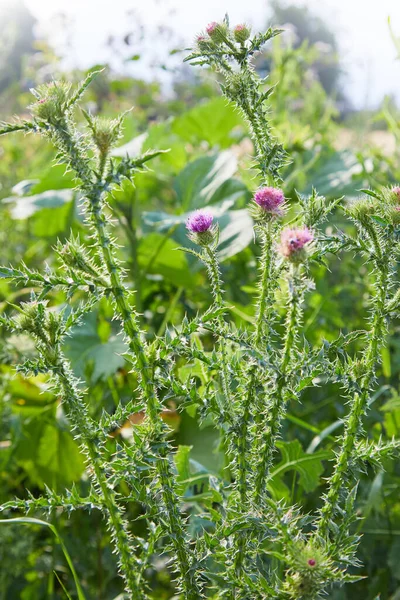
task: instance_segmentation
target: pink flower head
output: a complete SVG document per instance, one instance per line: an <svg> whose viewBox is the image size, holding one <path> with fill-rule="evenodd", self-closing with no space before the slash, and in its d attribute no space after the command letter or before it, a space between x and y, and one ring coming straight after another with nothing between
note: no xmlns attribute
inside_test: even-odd
<svg viewBox="0 0 400 600"><path fill-rule="evenodd" d="M280 253L287 258L295 258L297 254L303 249L305 245L311 242L314 238L313 234L306 226L301 228L286 228L282 230L281 235Z"/></svg>
<svg viewBox="0 0 400 600"><path fill-rule="evenodd" d="M285 200L284 195L282 190L277 188L271 187L263 187L256 191L254 195L254 199L255 203L267 213L271 213L277 215L281 215L283 211L282 210L282 206Z"/></svg>
<svg viewBox="0 0 400 600"><path fill-rule="evenodd" d="M219 25L217 22L213 21L207 25L206 30L207 33L211 38L214 33L215 33L219 26Z"/></svg>
<svg viewBox="0 0 400 600"><path fill-rule="evenodd" d="M235 40L239 43L244 43L250 36L251 30L250 32L250 27L245 24L239 24L234 27L233 33Z"/></svg>
<svg viewBox="0 0 400 600"><path fill-rule="evenodd" d="M400 202L400 186L396 186L392 188L392 192L396 195L399 202Z"/></svg>
<svg viewBox="0 0 400 600"><path fill-rule="evenodd" d="M210 230L213 222L213 217L210 211L202 209L197 210L189 216L186 222L186 226L188 230L192 233L203 233Z"/></svg>
<svg viewBox="0 0 400 600"><path fill-rule="evenodd" d="M311 558L311 559L308 560L308 565L312 567L314 567L316 564L316 560Z"/></svg>

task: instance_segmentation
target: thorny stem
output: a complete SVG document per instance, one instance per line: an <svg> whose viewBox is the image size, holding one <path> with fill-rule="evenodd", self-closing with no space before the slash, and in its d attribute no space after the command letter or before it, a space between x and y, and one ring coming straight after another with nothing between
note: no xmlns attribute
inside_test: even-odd
<svg viewBox="0 0 400 600"><path fill-rule="evenodd" d="M209 246L205 247L206 257L206 263L209 272L213 294L214 294L215 305L220 308L224 306L222 294L222 286L220 277L216 251ZM221 337L219 344L219 350L221 354L221 383L225 399L225 406L229 403L230 397L230 380L226 347L226 341ZM218 317L218 324L223 332L226 328L226 324L222 315Z"/></svg>
<svg viewBox="0 0 400 600"><path fill-rule="evenodd" d="M263 248L261 262L261 271L260 292L257 309L257 317L254 338L254 342L257 348L260 344L264 331L265 324L268 323L267 317L269 312L267 309L267 304L270 299L271 275L272 241L273 243L272 232L272 225L270 221L262 233L262 240Z"/></svg>
<svg viewBox="0 0 400 600"><path fill-rule="evenodd" d="M248 454L250 442L249 437L249 427L252 405L255 399L257 380L257 369L255 365L251 364L248 374L248 382L247 392L244 397L243 410L240 418L237 447L237 461L238 481L237 485L242 510L248 505L249 497L247 484L248 474ZM258 348L263 337L264 329L267 319L267 305L269 298L271 285L272 245L272 227L270 222L262 232L262 239L263 247L261 263L261 271L260 292L258 300L256 325L254 335L254 345ZM246 536L243 532L239 532L237 542L237 553L235 557L234 566L237 574L240 574L244 562L246 547Z"/></svg>
<svg viewBox="0 0 400 600"><path fill-rule="evenodd" d="M249 426L252 404L255 398L255 391L257 380L257 370L255 365L251 364L248 370L247 392L244 396L243 409L240 419L237 444L238 448L238 487L242 504L247 504L248 497L247 490L247 477L248 473L247 464L247 457L249 442L248 438ZM272 237L271 224L270 222L262 233L262 238L263 248L261 262L262 266L261 271L260 292L257 305L257 317L254 335L254 343L257 348L259 347L262 339L266 322L267 312L267 303L269 299L271 284L271 267Z"/></svg>
<svg viewBox="0 0 400 600"><path fill-rule="evenodd" d="M60 385L63 392L63 398L77 436L83 443L89 466L92 470L92 476L104 500L104 504L107 512L109 525L119 557L121 572L125 582L126 588L132 600L141 600L143 596L138 587L136 579L137 566L131 537L128 531L127 523L123 516L124 512L123 508L118 504L114 490L108 483L103 467L103 460L96 446L96 433L92 425L86 406L81 397L71 371L66 367L67 361L59 351L57 363L52 365L53 372Z"/></svg>
<svg viewBox="0 0 400 600"><path fill-rule="evenodd" d="M122 282L119 268L114 256L112 241L108 233L103 207L102 195L105 185L100 181L94 183L84 166L85 162L71 132L65 127L62 137L64 148L70 158L72 166L83 183L83 187L88 201L88 208L90 219L96 234L98 246L101 250L101 255L109 275L111 283L111 291L114 298L116 308L121 320L131 354L135 358L137 372L140 380L149 420L155 431L159 431L162 426L162 421L160 415L161 406L157 398L156 387L153 377L153 369L147 358L141 332L137 320L136 314L132 309L128 301L128 293ZM186 599L191 600L196 600L201 596L190 567L190 562L186 539L182 522L178 507L179 502L174 490L172 474L167 457L162 454L156 462L156 468L158 475L164 503L167 511L169 534L178 559L179 568Z"/></svg>
<svg viewBox="0 0 400 600"><path fill-rule="evenodd" d="M277 437L279 433L283 417L285 413L286 401L284 388L286 383L287 368L291 357L296 337L300 319L300 309L302 296L301 287L301 283L297 275L298 267L291 265L292 269L292 276L289 280L289 301L286 325L286 332L284 340L284 345L277 388L272 400L267 416L258 465L256 471L254 495L254 503L257 505L265 488Z"/></svg>
<svg viewBox="0 0 400 600"><path fill-rule="evenodd" d="M379 264L378 273L377 289L374 300L374 313L369 335L369 341L363 362L365 374L360 383L361 392L355 394L346 422L340 450L337 457L332 476L329 481L329 488L321 511L317 531L322 536L327 536L329 529L329 524L338 509L341 494L353 453L354 446L359 435L362 424L362 419L367 410L371 384L374 378L377 363L379 359L379 352L383 341L385 314L385 306L388 288L388 259ZM376 256L378 255L377 248L375 247Z"/></svg>

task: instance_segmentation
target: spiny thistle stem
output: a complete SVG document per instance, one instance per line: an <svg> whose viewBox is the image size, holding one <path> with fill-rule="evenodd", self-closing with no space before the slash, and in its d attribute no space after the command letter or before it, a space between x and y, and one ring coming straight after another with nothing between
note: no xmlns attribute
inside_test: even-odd
<svg viewBox="0 0 400 600"><path fill-rule="evenodd" d="M127 291L121 279L120 269L114 257L112 241L107 231L107 226L103 208L102 194L104 187L100 182L95 182L90 185L91 181L82 165L84 162L77 146L71 133L65 127L62 137L65 149L69 154L72 166L84 184L84 189L87 196L90 219L95 231L103 260L111 281L111 289L117 312L121 320L127 339L128 345L134 359L144 398L146 403L148 419L156 431L163 427L160 415L161 407L157 397L156 388L153 378L153 369L146 356L143 337L138 324L136 314L130 305L127 298ZM200 598L200 593L190 568L190 562L186 539L181 517L177 506L180 502L174 491L173 475L167 458L160 456L156 463L156 468L160 482L164 503L167 511L169 535L173 544L178 560L180 574L185 593L185 597L189 600Z"/></svg>
<svg viewBox="0 0 400 600"><path fill-rule="evenodd" d="M224 304L222 293L222 285L220 276L216 250L208 245L205 249L206 264L208 268L210 279L216 307L223 308ZM226 341L221 338L219 345L219 349L221 356L221 383L225 398L225 406L230 402L230 378L228 364L226 345ZM222 331L226 329L226 322L221 314L218 318L218 323Z"/></svg>
<svg viewBox="0 0 400 600"><path fill-rule="evenodd" d="M367 411L371 385L375 375L376 365L379 360L379 353L383 340L384 324L386 315L385 306L389 286L388 260L382 262L378 268L377 290L375 295L373 309L374 313L369 336L369 342L363 361L363 369L365 374L362 378L360 384L361 392L355 394L351 402L351 408L345 423L345 428L340 449L337 457L332 476L329 481L329 488L324 500L324 504L320 513L320 518L317 528L318 533L322 536L328 535L330 523L339 507L341 492L346 482L349 464L352 459L355 444L359 436L362 423L362 419ZM378 243L376 240L375 247L376 256L380 256L377 250Z"/></svg>
<svg viewBox="0 0 400 600"><path fill-rule="evenodd" d="M299 266L291 264L291 270L292 272L288 282L289 286L289 292L288 309L286 323L286 331L278 381L276 390L273 395L272 401L268 413L265 425L265 429L261 444L260 455L256 472L254 488L254 504L259 502L265 488L275 446L276 439L280 430L283 417L284 418L286 402L284 390L286 383L287 368L292 354L301 317L302 286L298 271Z"/></svg>
<svg viewBox="0 0 400 600"><path fill-rule="evenodd" d="M265 228L261 231L262 241L261 272L260 291L256 309L257 315L254 337L254 342L257 348L259 346L264 333L265 325L268 324L268 318L269 310L267 310L267 305L270 300L270 292L272 280L271 277L272 251L272 245L273 241L272 232L272 222L269 222Z"/></svg>
<svg viewBox="0 0 400 600"><path fill-rule="evenodd" d="M243 386L247 391L244 395L243 406L238 433L237 448L238 446L238 462L237 466L238 476L238 487L241 503L245 506L249 500L247 487L248 467L247 469L248 462L247 457L249 446L248 434L252 405L255 399L255 389L257 381L257 370L255 365L251 364L247 374L247 385ZM265 325L268 321L267 303L270 298L270 289L272 285L271 276L272 252L272 224L270 221L266 226L261 228L262 244L261 271L260 291L256 309L257 315L254 336L254 343L257 348L259 347L264 334Z"/></svg>
<svg viewBox="0 0 400 600"><path fill-rule="evenodd" d="M92 426L91 421L72 374L67 365L66 359L59 353L58 362L52 368L54 375L58 380L63 393L63 400L66 406L77 437L81 439L84 446L89 466L93 471L94 479L104 500L104 504L107 511L110 530L118 553L121 573L125 582L126 589L132 600L140 600L145 597L139 589L136 579L137 566L131 538L126 521L123 517L123 508L117 503L115 491L109 486L103 467L103 460L96 446L96 433Z"/></svg>

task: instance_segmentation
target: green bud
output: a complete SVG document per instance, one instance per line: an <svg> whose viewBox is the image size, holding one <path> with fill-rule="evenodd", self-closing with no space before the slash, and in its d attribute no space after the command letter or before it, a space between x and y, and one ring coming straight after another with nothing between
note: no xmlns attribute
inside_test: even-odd
<svg viewBox="0 0 400 600"><path fill-rule="evenodd" d="M207 33L214 42L218 44L225 42L227 37L229 33L228 29L225 23L211 22L206 28Z"/></svg>
<svg viewBox="0 0 400 600"><path fill-rule="evenodd" d="M101 154L107 154L112 146L113 146L120 136L121 122L119 119L109 119L101 117L91 117L90 120L89 125L92 131L92 137L95 144Z"/></svg>
<svg viewBox="0 0 400 600"><path fill-rule="evenodd" d="M63 82L54 82L40 86L35 90L32 90L38 101L30 106L30 110L34 116L52 125L56 125L65 118L65 114L69 97L71 86L69 83Z"/></svg>
<svg viewBox="0 0 400 600"><path fill-rule="evenodd" d="M349 203L345 210L348 215L354 219L362 222L369 219L369 218L377 213L377 207L375 202L373 198L369 197L363 197Z"/></svg>
<svg viewBox="0 0 400 600"><path fill-rule="evenodd" d="M242 44L247 41L250 36L251 31L250 27L245 24L240 24L235 27L233 31L234 37L236 42Z"/></svg>

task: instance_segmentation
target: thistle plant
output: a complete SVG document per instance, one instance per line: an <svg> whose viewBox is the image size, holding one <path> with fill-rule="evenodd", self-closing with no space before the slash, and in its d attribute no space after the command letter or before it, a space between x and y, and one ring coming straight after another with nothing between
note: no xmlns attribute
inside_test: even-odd
<svg viewBox="0 0 400 600"><path fill-rule="evenodd" d="M58 266L39 272L24 265L1 268L1 276L32 290L30 302L10 306L1 324L15 334L27 334L35 341L36 355L16 367L23 375L45 374L62 403L86 461L92 487L87 496L66 489L64 496L49 489L44 496L10 501L0 508L8 514L14 510L31 511L78 510L93 506L104 513L128 599L153 598L146 571L154 555L165 554L178 598L285 599L313 600L337 585L358 580L348 567L357 565L357 479L367 463L376 465L399 450L398 440L372 442L362 427L377 380L377 371L391 316L399 314L400 300L395 266L399 251L400 187L364 191L360 199L341 207L356 228L356 235L340 232L330 236L320 227L341 200L327 201L316 193L287 200L282 172L288 160L281 144L272 137L267 102L272 91L253 69L253 56L280 31L272 30L251 37L250 28L244 24L231 28L227 19L220 23L211 23L197 39L188 61L213 68L221 77L221 91L245 117L254 146L255 190L248 208L254 222L255 241L259 247L259 277L253 324L240 327L231 323L218 254L220 226L207 206L190 215L185 226L192 245L181 249L205 264L214 301L204 313L175 325L169 324L164 335L152 338L141 326L137 300L128 282L112 227L114 196L135 186L135 174L161 152L153 151L136 158L113 159L111 152L120 135L124 117L109 120L84 112L85 127L76 120L76 109L95 72L76 89L62 81L35 89L31 120L2 125L0 135L17 131L45 136L55 147L58 161L74 174L81 199L90 245L73 236L54 248ZM290 405L319 378L323 385L338 384L347 403L347 413L316 514L303 514L304 507L278 500L272 482ZM119 401L114 414L104 413L97 421L87 407L87 392L75 375L63 350L65 339L100 300L109 303L128 347L124 357L137 382L129 402ZM327 258L345 250L364 256L368 270L369 309L366 329L314 347L305 339L302 320L309 290L313 289L313 265L326 265ZM182 410L195 404L200 422L212 422L219 435L228 465L220 475L200 475L205 483L200 493L178 472L179 449L174 448L170 430L161 416L166 402L172 396ZM133 441L116 440L109 435L131 415L146 414L141 425L134 428ZM128 509L131 501L140 504L147 527L146 539L133 535ZM200 387L193 376L184 382L178 369L181 364L201 364L206 383ZM54 290L63 293L65 305L62 309L52 303ZM212 351L205 350L200 341L203 336L212 341ZM347 348L356 339L360 349L351 353ZM203 523L194 537L190 533L199 519ZM309 460L322 460L309 454Z"/></svg>

